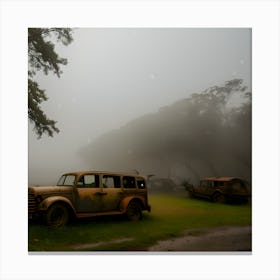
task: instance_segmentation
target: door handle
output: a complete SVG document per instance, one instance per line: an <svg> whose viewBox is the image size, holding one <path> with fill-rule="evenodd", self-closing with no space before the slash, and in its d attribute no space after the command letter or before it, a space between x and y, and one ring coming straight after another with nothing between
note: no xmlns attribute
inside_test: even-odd
<svg viewBox="0 0 280 280"><path fill-rule="evenodd" d="M102 195L106 195L108 193L104 192L97 192L94 194Z"/></svg>

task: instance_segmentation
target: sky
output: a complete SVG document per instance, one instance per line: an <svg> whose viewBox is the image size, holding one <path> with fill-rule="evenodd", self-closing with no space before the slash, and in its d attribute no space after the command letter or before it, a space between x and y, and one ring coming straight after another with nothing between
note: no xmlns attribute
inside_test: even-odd
<svg viewBox="0 0 280 280"><path fill-rule="evenodd" d="M42 103L42 107L49 118L56 120L60 132L52 137L44 136L39 140L33 129L33 124L29 123L28 155L29 159L29 184L54 184L62 173L69 171L93 169L81 157L79 153L80 148L93 142L95 138L113 129L118 129L130 121L145 114L158 111L161 107L169 105L194 93L198 93L211 86L222 85L227 81L236 78L244 79L245 84L251 87L251 29L245 28L89 28L74 29L73 37L74 41L68 46L56 45L56 51L62 57L67 58L68 64L62 68L63 72L60 78L52 74L46 75L38 72L36 79L48 97L48 101Z"/></svg>

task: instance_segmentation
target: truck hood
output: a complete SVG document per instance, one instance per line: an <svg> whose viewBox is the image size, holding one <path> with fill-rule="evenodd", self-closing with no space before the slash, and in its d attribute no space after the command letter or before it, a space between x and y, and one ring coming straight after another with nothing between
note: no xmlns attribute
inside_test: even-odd
<svg viewBox="0 0 280 280"><path fill-rule="evenodd" d="M73 187L71 186L32 186L28 188L28 192L30 193L34 193L36 195L41 194L58 193L58 194L62 192L64 193L67 192L71 192L73 191Z"/></svg>

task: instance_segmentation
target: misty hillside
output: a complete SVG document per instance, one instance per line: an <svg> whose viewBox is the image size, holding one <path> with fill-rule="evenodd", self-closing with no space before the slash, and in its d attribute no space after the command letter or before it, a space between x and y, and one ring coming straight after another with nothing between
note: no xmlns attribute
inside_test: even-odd
<svg viewBox="0 0 280 280"><path fill-rule="evenodd" d="M239 176L251 181L251 94L241 80L236 79L228 82L221 86L214 86L200 93L196 93L187 98L165 107L161 108L156 113L145 115L128 123L119 129L108 132L99 138L93 143L85 147L81 151L83 158L96 169L123 171L131 171L136 169L145 174L155 174L160 177L171 178L177 182L187 179L196 184L200 177L211 176Z"/></svg>

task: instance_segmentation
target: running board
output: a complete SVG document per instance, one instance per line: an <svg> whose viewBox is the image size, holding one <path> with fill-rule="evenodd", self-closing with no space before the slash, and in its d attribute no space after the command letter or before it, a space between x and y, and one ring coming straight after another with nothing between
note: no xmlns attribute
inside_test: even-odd
<svg viewBox="0 0 280 280"><path fill-rule="evenodd" d="M90 213L76 213L76 217L79 218L85 218L101 216L119 215L121 215L125 213L126 212L116 211L106 211L106 212Z"/></svg>

